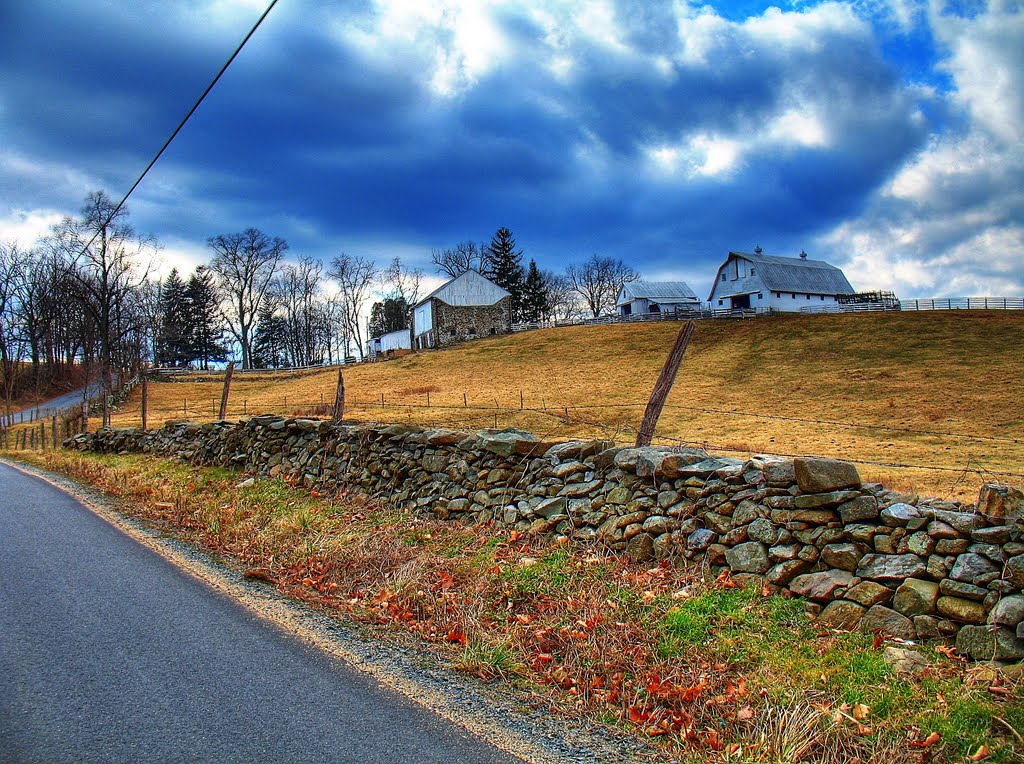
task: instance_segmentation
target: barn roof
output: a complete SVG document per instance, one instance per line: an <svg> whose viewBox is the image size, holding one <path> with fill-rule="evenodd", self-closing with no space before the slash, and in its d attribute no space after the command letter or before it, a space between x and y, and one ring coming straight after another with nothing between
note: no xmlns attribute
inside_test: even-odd
<svg viewBox="0 0 1024 764"><path fill-rule="evenodd" d="M495 304L506 297L511 296L509 292L483 276L478 272L471 269L448 281L420 300L414 307L418 307L435 298L454 306L483 306Z"/></svg>
<svg viewBox="0 0 1024 764"><path fill-rule="evenodd" d="M622 301L644 298L658 302L699 302L699 298L685 282L679 281L668 281L660 282L640 280L624 284L622 292Z"/></svg>
<svg viewBox="0 0 1024 764"><path fill-rule="evenodd" d="M730 257L734 255L748 260L755 264L758 273L767 290L816 294L849 294L855 291L840 269L824 261L811 259L804 257L790 257L770 256L756 253L730 252Z"/></svg>

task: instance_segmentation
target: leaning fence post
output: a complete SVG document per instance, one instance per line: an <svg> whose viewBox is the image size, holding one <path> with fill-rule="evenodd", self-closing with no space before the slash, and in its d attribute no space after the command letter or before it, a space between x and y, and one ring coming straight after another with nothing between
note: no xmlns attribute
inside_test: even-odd
<svg viewBox="0 0 1024 764"><path fill-rule="evenodd" d="M335 401L332 420L336 422L342 421L345 405L345 392L343 372L339 366Z"/></svg>
<svg viewBox="0 0 1024 764"><path fill-rule="evenodd" d="M224 420L226 417L230 389L234 368L234 361L230 361L227 367L221 399L219 414L219 419Z"/></svg>
<svg viewBox="0 0 1024 764"><path fill-rule="evenodd" d="M693 333L695 325L693 321L687 321L681 328L652 391L636 440L637 447L650 445L659 418L680 366Z"/></svg>

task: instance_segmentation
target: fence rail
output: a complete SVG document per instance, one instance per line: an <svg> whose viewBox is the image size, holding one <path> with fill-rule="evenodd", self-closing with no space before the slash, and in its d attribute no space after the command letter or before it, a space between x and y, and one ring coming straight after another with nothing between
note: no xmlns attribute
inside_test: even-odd
<svg viewBox="0 0 1024 764"><path fill-rule="evenodd" d="M668 321L703 320L719 318L737 319L750 318L771 313L770 309L763 308L751 309L698 310L671 312L670 311L642 314L620 315L616 314L584 319L563 319L548 321L516 323L512 325L512 331L517 332L538 329L575 326Z"/></svg>

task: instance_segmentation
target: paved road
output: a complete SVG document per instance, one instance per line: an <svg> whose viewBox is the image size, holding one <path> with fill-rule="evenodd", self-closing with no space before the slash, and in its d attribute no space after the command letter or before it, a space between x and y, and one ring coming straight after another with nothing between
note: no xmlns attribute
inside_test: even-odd
<svg viewBox="0 0 1024 764"><path fill-rule="evenodd" d="M381 689L373 680L295 639L121 533L59 489L0 464L0 761L4 764L82 762L490 762L508 764L520 761L472 737L397 693Z"/></svg>
<svg viewBox="0 0 1024 764"><path fill-rule="evenodd" d="M13 423L20 424L46 418L67 408L74 406L81 406L86 388L82 387L41 403L12 413ZM88 397L93 398L99 396L102 391L102 386L100 382L92 382L89 387Z"/></svg>

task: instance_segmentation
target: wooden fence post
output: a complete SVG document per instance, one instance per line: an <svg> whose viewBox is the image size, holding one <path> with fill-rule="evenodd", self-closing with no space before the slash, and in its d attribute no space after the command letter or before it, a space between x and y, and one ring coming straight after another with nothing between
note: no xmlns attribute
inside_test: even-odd
<svg viewBox="0 0 1024 764"><path fill-rule="evenodd" d="M52 435L53 448L56 449L58 442L58 431L57 416L55 413L52 417L51 425Z"/></svg>
<svg viewBox="0 0 1024 764"><path fill-rule="evenodd" d="M88 412L88 403L87 401L83 403L82 414L82 427L81 432L86 433L88 432L89 421Z"/></svg>
<svg viewBox="0 0 1024 764"><path fill-rule="evenodd" d="M686 321L681 328L652 391L637 437L635 445L638 447L650 445L659 418L680 366L693 333L695 326L694 321Z"/></svg>
<svg viewBox="0 0 1024 764"><path fill-rule="evenodd" d="M141 383L142 387L141 410L141 425L143 430L148 429L148 380L146 377L142 377Z"/></svg>
<svg viewBox="0 0 1024 764"><path fill-rule="evenodd" d="M234 368L234 361L230 361L227 367L221 399L218 419L224 420L226 418L230 389Z"/></svg>
<svg viewBox="0 0 1024 764"><path fill-rule="evenodd" d="M345 406L345 389L342 369L339 366L335 401L332 420L339 423L343 418Z"/></svg>

